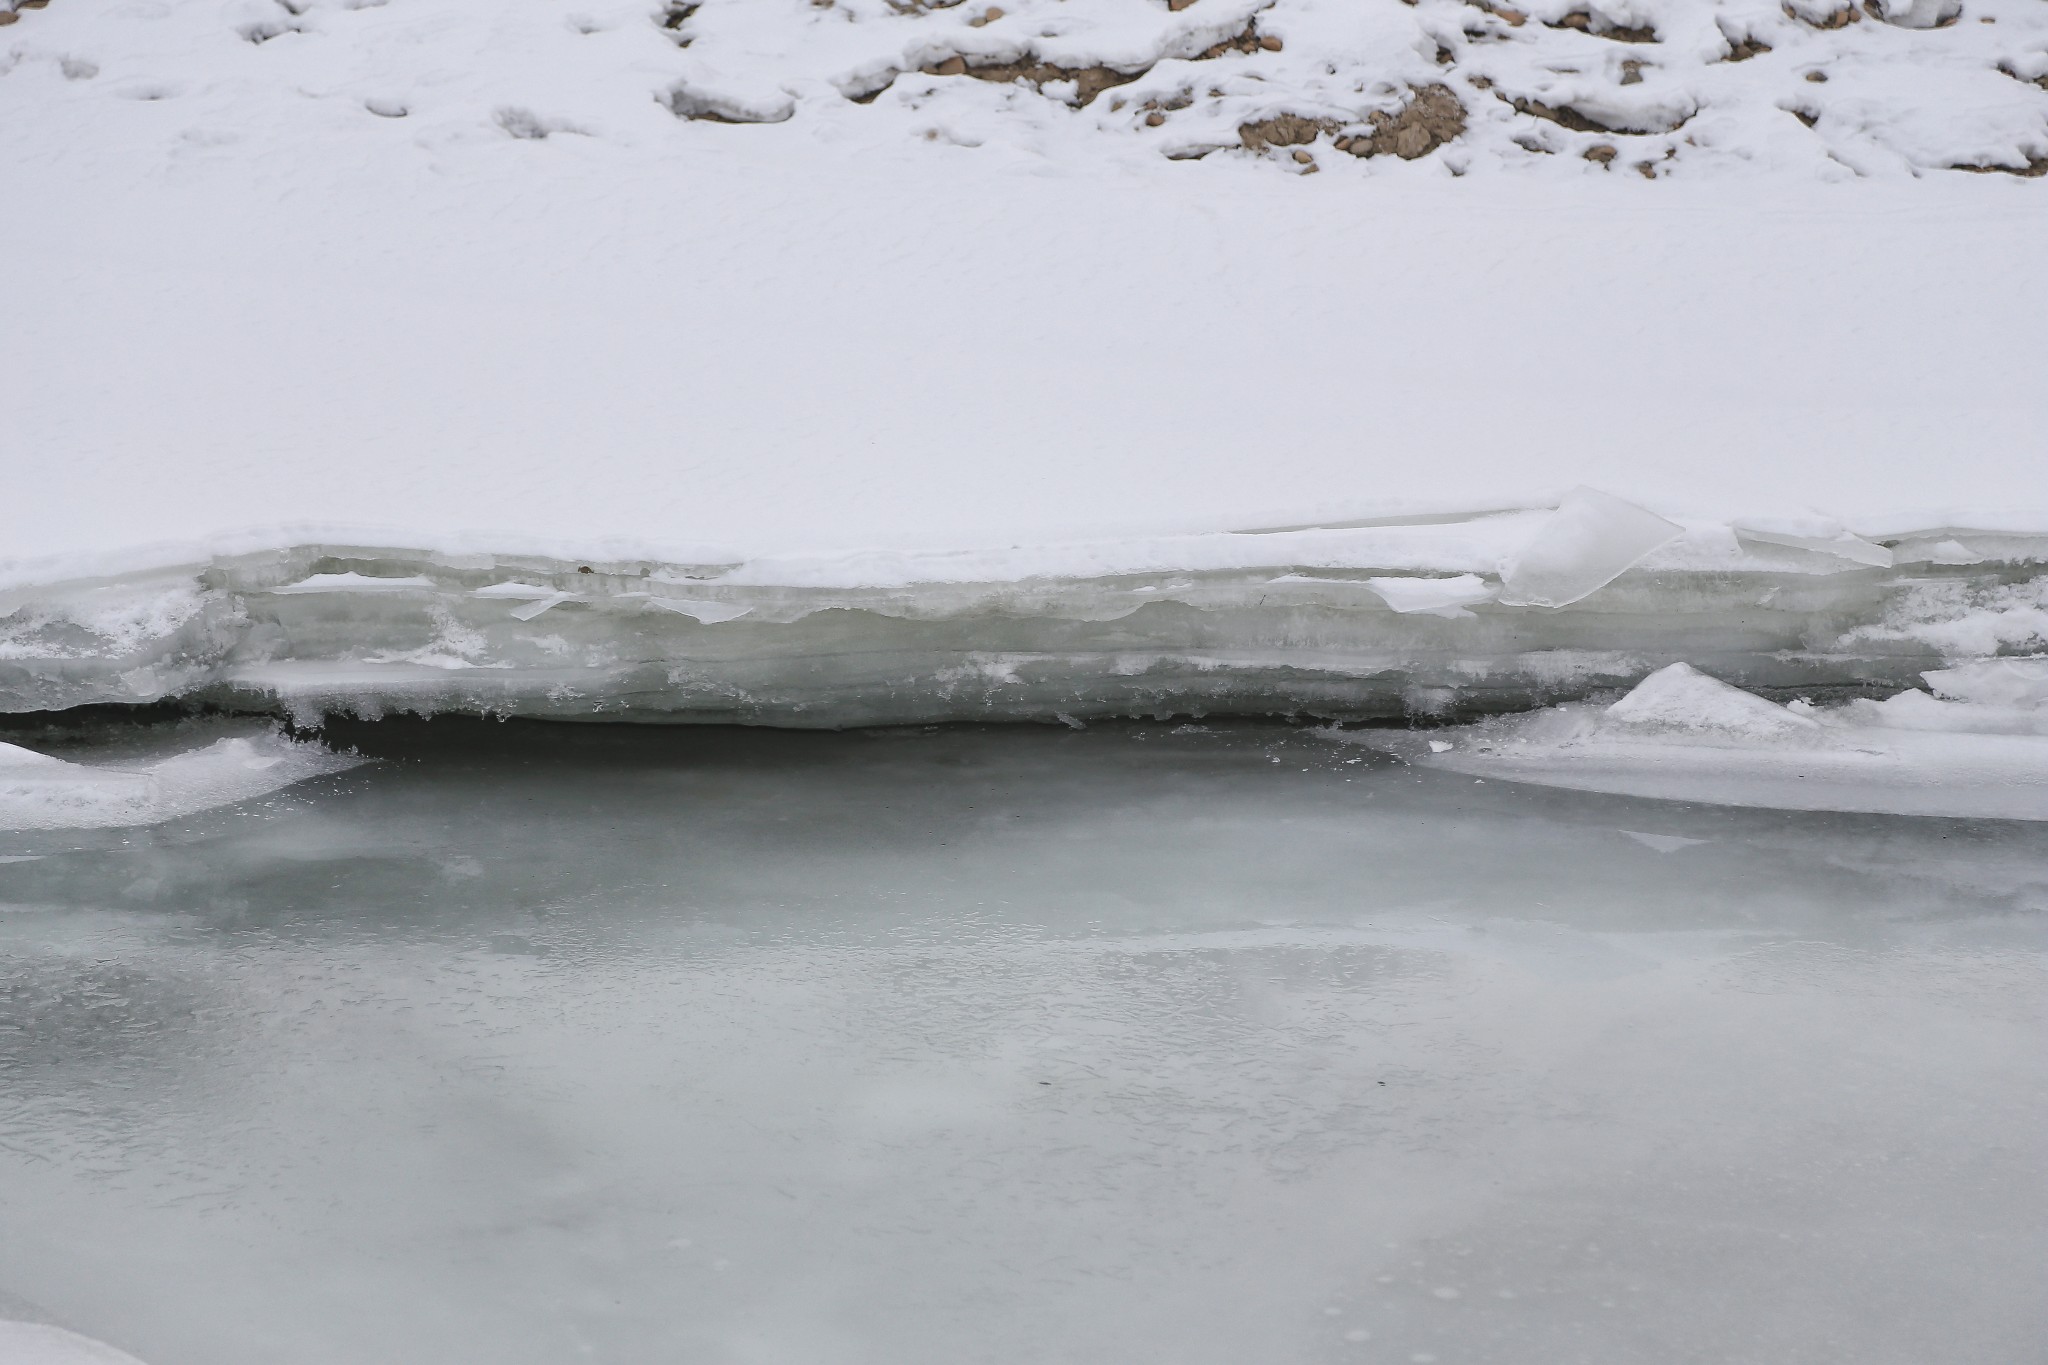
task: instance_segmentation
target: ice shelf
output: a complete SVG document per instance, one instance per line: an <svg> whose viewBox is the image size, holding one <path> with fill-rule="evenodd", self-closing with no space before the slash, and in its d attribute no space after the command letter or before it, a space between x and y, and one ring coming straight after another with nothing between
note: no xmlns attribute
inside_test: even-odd
<svg viewBox="0 0 2048 1365"><path fill-rule="evenodd" d="M1428 522L1186 536L955 554L911 553L686 563L417 550L332 543L214 555L163 568L41 583L23 576L0 593L0 711L22 713L100 704L188 703L318 724L325 716L403 712L833 727L880 723L1224 714L1297 714L1335 719L1462 718L1588 697L1681 661L1772 700L1873 698L1925 687L1924 671L2048 648L2048 538L1942 527L1883 539L1781 545L1720 524L1671 525L1618 501L1619 541L1569 498L1563 507Z"/></svg>

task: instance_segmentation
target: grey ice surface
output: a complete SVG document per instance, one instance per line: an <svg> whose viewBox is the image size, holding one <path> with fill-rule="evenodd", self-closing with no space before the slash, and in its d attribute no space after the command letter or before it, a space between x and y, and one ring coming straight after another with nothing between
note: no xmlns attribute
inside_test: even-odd
<svg viewBox="0 0 2048 1365"><path fill-rule="evenodd" d="M1409 770L1280 726L962 729L834 734L497 725L444 720L355 727L339 735L388 760L240 808L146 830L1 836L0 1298L163 1365L550 1365L578 1361L723 1365L1244 1365L1248 1362L2028 1362L2044 1358L2048 1248L2048 838L2034 825L1686 807Z"/></svg>

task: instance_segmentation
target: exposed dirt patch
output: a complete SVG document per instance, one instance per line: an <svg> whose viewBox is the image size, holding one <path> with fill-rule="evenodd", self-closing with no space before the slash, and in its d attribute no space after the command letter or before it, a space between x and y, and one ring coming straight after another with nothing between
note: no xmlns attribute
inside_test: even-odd
<svg viewBox="0 0 2048 1365"><path fill-rule="evenodd" d="M1212 60L1234 51L1249 55L1261 51L1283 51L1283 42L1276 36L1258 34L1255 19L1247 23L1239 33L1197 53L1191 60Z"/></svg>
<svg viewBox="0 0 2048 1365"><path fill-rule="evenodd" d="M1950 169L1982 174L2006 174L2024 178L2039 178L2048 177L2048 156L2031 157L2026 164L2018 167L1999 165L1955 165Z"/></svg>
<svg viewBox="0 0 2048 1365"><path fill-rule="evenodd" d="M1503 95L1497 97L1506 100L1519 112L1553 123L1575 132L1635 136L1661 134L1675 131L1690 121L1691 115L1687 115L1668 127L1653 128L1618 126L1602 122L1569 105L1552 106L1541 101L1519 97L1511 99Z"/></svg>
<svg viewBox="0 0 2048 1365"><path fill-rule="evenodd" d="M1085 107L1105 90L1137 80L1146 70L1121 71L1107 66L1065 67L1041 61L1022 61L969 65L963 57L955 56L923 69L926 74L942 76L967 76L994 83L1024 82L1040 90L1047 84L1071 81L1076 87L1075 104Z"/></svg>
<svg viewBox="0 0 2048 1365"><path fill-rule="evenodd" d="M1753 36L1734 37L1724 33L1730 44L1730 54L1725 60L1732 62L1741 62L1772 51L1771 45Z"/></svg>
<svg viewBox="0 0 2048 1365"><path fill-rule="evenodd" d="M2048 75L2044 75L2038 78L2029 78L2021 75L2018 70L2009 64L2001 63L1997 68L1999 72L2023 83L2034 85L2048 92Z"/></svg>
<svg viewBox="0 0 2048 1365"><path fill-rule="evenodd" d="M1376 111L1368 116L1369 131L1338 142L1339 149L1360 157L1391 154L1406 160L1417 160L1463 134L1467 126L1467 109L1449 87L1437 83L1414 90L1408 102L1397 112Z"/></svg>
<svg viewBox="0 0 2048 1365"><path fill-rule="evenodd" d="M1138 80L1150 70L1150 65L1128 70L1102 65L1066 67L1036 59L972 63L963 55L956 55L922 68L925 74L940 76L965 76L994 83L1024 82L1040 90L1047 84L1072 81L1076 88L1075 105L1087 106L1104 91ZM1212 60L1232 51L1247 54L1281 51L1284 46L1278 37L1258 34L1255 17L1238 33L1193 55L1188 60ZM887 83L871 92L855 97L859 101L871 100Z"/></svg>
<svg viewBox="0 0 2048 1365"><path fill-rule="evenodd" d="M1614 25L1586 11L1575 11L1546 26L1556 29L1571 29L1615 41L1633 43L1655 43L1659 41L1654 28Z"/></svg>
<svg viewBox="0 0 2048 1365"><path fill-rule="evenodd" d="M1862 13L1850 4L1813 18L1803 13L1789 3L1782 6L1784 14L1795 21L1820 30L1829 31L1840 29L1862 20Z"/></svg>
<svg viewBox="0 0 2048 1365"><path fill-rule="evenodd" d="M1511 27L1520 28L1527 22L1528 16L1525 12L1492 0L1465 0L1471 6L1500 19Z"/></svg>
<svg viewBox="0 0 2048 1365"><path fill-rule="evenodd" d="M1238 131L1242 146L1256 152L1278 147L1298 146L1313 143L1321 136L1335 133L1341 125L1331 120L1310 118L1289 114L1282 115L1241 125Z"/></svg>

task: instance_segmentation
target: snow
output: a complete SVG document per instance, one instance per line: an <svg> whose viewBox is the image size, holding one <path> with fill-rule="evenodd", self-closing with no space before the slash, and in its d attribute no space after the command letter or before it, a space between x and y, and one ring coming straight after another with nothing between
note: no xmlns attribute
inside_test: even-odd
<svg viewBox="0 0 2048 1365"><path fill-rule="evenodd" d="M1696 736L1732 741L1770 741L1812 736L1820 729L1816 721L1701 673L1681 661L1654 672L1604 712L1604 721L1635 733Z"/></svg>

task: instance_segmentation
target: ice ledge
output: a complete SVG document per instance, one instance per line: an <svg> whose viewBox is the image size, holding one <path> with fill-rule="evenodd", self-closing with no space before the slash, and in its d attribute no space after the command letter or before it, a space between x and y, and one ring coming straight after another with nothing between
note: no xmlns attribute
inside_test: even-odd
<svg viewBox="0 0 2048 1365"><path fill-rule="evenodd" d="M39 583L20 575L0 593L0 712L181 700L302 720L400 711L826 726L942 720L1235 713L1361 718L1469 715L1548 704L1628 685L1677 660L1769 694L1889 695L1945 663L2048 649L2048 536L1944 527L1875 540L1821 524L1672 523L1596 490L1576 490L1559 509L1407 522L1165 537L972 552L673 561L311 543L217 555L196 563Z"/></svg>

